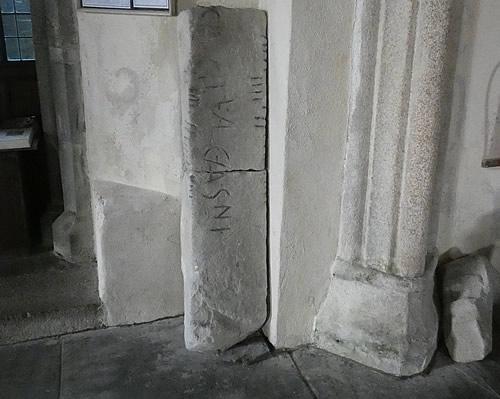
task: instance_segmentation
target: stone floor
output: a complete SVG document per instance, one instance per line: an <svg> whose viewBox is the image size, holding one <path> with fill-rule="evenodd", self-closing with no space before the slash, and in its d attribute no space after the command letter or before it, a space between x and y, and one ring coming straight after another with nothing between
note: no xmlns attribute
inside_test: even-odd
<svg viewBox="0 0 500 399"><path fill-rule="evenodd" d="M91 331L36 341L0 347L0 399L83 398L168 398L223 398L232 399L255 398L371 398L440 398L500 398L500 353L495 353L483 362L464 365L454 364L443 351L437 354L430 371L414 378L400 379L385 375L355 363L312 348L302 348L292 352L280 351L271 352L263 338L255 337L243 345L219 356L187 352L183 347L183 319L177 318L141 325Z"/></svg>

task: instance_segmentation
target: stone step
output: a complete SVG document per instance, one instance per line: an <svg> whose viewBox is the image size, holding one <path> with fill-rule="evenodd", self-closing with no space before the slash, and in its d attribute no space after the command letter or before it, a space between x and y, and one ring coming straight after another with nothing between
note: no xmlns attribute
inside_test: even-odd
<svg viewBox="0 0 500 399"><path fill-rule="evenodd" d="M88 330L103 328L101 306L93 304L82 306L47 312L18 314L5 319L0 319L0 345L10 344L42 338Z"/></svg>
<svg viewBox="0 0 500 399"><path fill-rule="evenodd" d="M56 311L89 304L99 304L97 272L95 265L76 265L56 260L51 264L49 260L45 266L45 270L23 274L0 277L0 319L26 312L34 313Z"/></svg>
<svg viewBox="0 0 500 399"><path fill-rule="evenodd" d="M58 258L52 254L47 253L27 257L1 260L0 289L0 345L96 328L102 326L101 303L99 297L96 264L78 265L72 264Z"/></svg>

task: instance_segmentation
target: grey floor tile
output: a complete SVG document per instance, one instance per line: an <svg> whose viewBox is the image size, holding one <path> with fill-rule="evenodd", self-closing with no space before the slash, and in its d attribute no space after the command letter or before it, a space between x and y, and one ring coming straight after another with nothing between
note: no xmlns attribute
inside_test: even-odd
<svg viewBox="0 0 500 399"><path fill-rule="evenodd" d="M59 390L60 352L60 346L57 341L49 340L51 341L38 342L0 347L0 397L3 399L41 399L58 398Z"/></svg>
<svg viewBox="0 0 500 399"><path fill-rule="evenodd" d="M417 399L437 398L442 399L491 399L499 399L500 397L486 384L477 379L472 378L461 370L442 352L438 353L431 370L427 373L409 378L396 378L376 371L349 360L341 358L321 350L312 348L304 348L293 353L293 357L304 376L310 384L317 397L321 399L325 398L388 399L396 398Z"/></svg>
<svg viewBox="0 0 500 399"><path fill-rule="evenodd" d="M483 361L464 364L456 364L456 368L475 381L484 386L488 386L500 396L500 339L497 335L497 340L493 340L498 344L494 352Z"/></svg>
<svg viewBox="0 0 500 399"><path fill-rule="evenodd" d="M63 339L62 372L62 398L68 399L87 398L125 399L130 398L184 398L264 399L283 398L311 398L308 388L301 379L288 354L282 354L254 364L244 364L228 361L223 357L189 352L184 349L183 340L183 319L173 319L146 325L104 330L74 335Z"/></svg>

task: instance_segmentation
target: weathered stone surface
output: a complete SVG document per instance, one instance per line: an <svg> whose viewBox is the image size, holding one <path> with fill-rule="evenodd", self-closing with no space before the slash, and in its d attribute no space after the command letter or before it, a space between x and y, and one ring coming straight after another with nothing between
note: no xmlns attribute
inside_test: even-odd
<svg viewBox="0 0 500 399"><path fill-rule="evenodd" d="M248 9L232 9L220 7L197 7L180 13L178 20L179 42L179 59L182 76L181 96L183 120L184 157L185 169L192 171L229 170L261 170L265 169L267 105L267 54L266 15L263 11Z"/></svg>
<svg viewBox="0 0 500 399"><path fill-rule="evenodd" d="M354 360L393 375L406 376L418 373L424 370L431 360L436 348L438 319L433 299L434 273L437 258L428 258L428 270L422 278L401 278L347 263L336 263L330 290L316 321L315 341L318 346L331 352Z"/></svg>
<svg viewBox="0 0 500 399"><path fill-rule="evenodd" d="M182 263L184 278L185 324L185 338L188 349L199 350L221 350L229 348L260 328L266 319L267 276L266 267L266 171L260 172L193 173L185 175L185 189L181 223Z"/></svg>
<svg viewBox="0 0 500 399"><path fill-rule="evenodd" d="M107 325L138 323L181 314L183 309L182 278L180 263L180 245L179 241L180 205L178 200L162 193L111 182L98 181L93 183L96 250L98 262L99 284L100 295L105 308Z"/></svg>
<svg viewBox="0 0 500 399"><path fill-rule="evenodd" d="M490 352L492 348L492 297L488 275L489 261L483 257L474 255L459 259L445 265L443 272L443 328L446 345L451 357L458 362L470 362L484 359Z"/></svg>
<svg viewBox="0 0 500 399"><path fill-rule="evenodd" d="M267 55L266 14L259 10L196 7L181 13L179 17L179 60L182 77L181 92L185 178L182 209L181 234L185 305L185 341L188 349L203 351L228 349L263 326L267 315L267 201L266 148L267 113Z"/></svg>

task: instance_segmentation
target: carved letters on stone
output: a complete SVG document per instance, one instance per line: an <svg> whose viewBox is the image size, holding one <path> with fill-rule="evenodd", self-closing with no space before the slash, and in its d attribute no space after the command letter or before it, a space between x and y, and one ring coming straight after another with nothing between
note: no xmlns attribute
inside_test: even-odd
<svg viewBox="0 0 500 399"><path fill-rule="evenodd" d="M180 13L178 27L182 82L183 146L185 171L182 218L182 260L185 294L185 341L189 350L221 350L231 347L260 328L267 317L267 186L266 157L267 103L267 54L266 15L262 11L246 9L242 10L219 7L199 7Z"/></svg>

